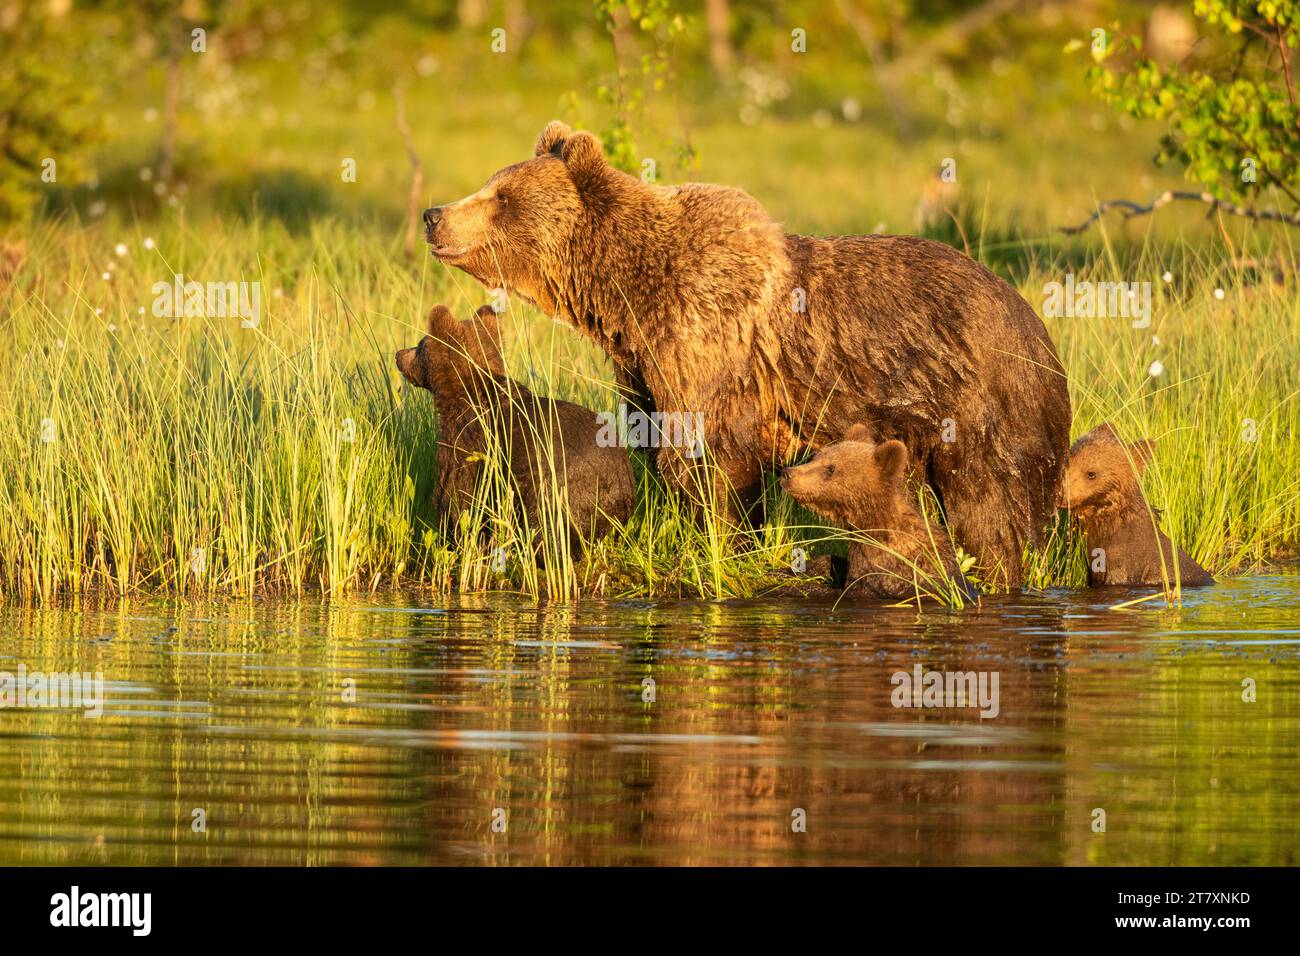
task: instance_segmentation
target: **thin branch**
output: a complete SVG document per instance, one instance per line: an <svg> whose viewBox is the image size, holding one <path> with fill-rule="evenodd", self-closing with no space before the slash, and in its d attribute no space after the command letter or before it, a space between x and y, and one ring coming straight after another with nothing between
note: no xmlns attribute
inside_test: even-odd
<svg viewBox="0 0 1300 956"><path fill-rule="evenodd" d="M1279 51L1282 63L1287 90L1294 116L1294 120L1298 130L1300 130L1300 110L1297 110L1297 95L1292 73L1289 50L1281 24L1276 25Z"/></svg>
<svg viewBox="0 0 1300 956"><path fill-rule="evenodd" d="M1300 210L1289 214L1278 210L1260 210L1249 207L1243 207L1226 200L1221 200L1206 192L1180 191L1165 191L1147 205L1123 199L1115 199L1102 202L1088 219L1076 226L1062 226L1059 230L1066 234L1080 234L1112 209L1124 210L1122 218L1127 219L1150 214L1176 200L1193 201L1209 204L1211 213L1216 211L1254 220L1279 222L1294 226L1300 226Z"/></svg>
<svg viewBox="0 0 1300 956"><path fill-rule="evenodd" d="M1269 182L1286 195L1290 199L1300 205L1300 200L1285 183L1272 173L1271 169L1265 168L1263 171Z"/></svg>

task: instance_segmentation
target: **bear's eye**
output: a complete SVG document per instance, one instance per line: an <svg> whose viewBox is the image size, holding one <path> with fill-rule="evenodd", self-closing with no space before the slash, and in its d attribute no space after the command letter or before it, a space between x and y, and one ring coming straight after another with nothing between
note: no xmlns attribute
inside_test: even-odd
<svg viewBox="0 0 1300 956"><path fill-rule="evenodd" d="M829 464L825 466L825 474L827 478L832 477L834 474L836 469L834 464Z"/></svg>
<svg viewBox="0 0 1300 956"><path fill-rule="evenodd" d="M504 206L509 204L509 199L507 195L499 191L496 196L499 205Z"/></svg>
<svg viewBox="0 0 1300 956"><path fill-rule="evenodd" d="M1090 470L1086 472L1086 476L1087 480L1092 481L1096 479L1097 475L1095 471Z"/></svg>

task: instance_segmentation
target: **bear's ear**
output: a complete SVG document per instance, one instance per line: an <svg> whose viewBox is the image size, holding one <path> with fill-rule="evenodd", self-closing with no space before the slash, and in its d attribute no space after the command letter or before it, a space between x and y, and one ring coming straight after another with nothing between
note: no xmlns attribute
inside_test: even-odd
<svg viewBox="0 0 1300 956"><path fill-rule="evenodd" d="M445 305L440 304L433 307L430 311L427 318L427 330L430 335L438 336L454 326L457 321L450 311Z"/></svg>
<svg viewBox="0 0 1300 956"><path fill-rule="evenodd" d="M575 132L561 121L552 121L540 134L534 153L539 157L550 154L562 159L579 189L594 181L597 175L605 169L607 165L601 142L597 137L586 131Z"/></svg>
<svg viewBox="0 0 1300 956"><path fill-rule="evenodd" d="M1152 439L1141 439L1127 446L1132 458L1138 477L1143 475L1146 467L1153 459L1156 442Z"/></svg>
<svg viewBox="0 0 1300 956"><path fill-rule="evenodd" d="M476 364L496 375L504 375L505 371L500 332L499 316L491 305L484 305L478 309L471 320L466 325L466 344Z"/></svg>
<svg viewBox="0 0 1300 956"><path fill-rule="evenodd" d="M1102 439L1118 443L1121 441L1118 433L1113 424L1106 422L1097 426L1086 436L1093 439Z"/></svg>
<svg viewBox="0 0 1300 956"><path fill-rule="evenodd" d="M908 455L905 445L900 440L891 440L878 445L874 451L874 460L883 480L888 483L901 482L907 465Z"/></svg>
<svg viewBox="0 0 1300 956"><path fill-rule="evenodd" d="M539 157L556 151L568 137L572 135L572 129L566 124L556 119L547 124L539 136L535 148L534 156Z"/></svg>
<svg viewBox="0 0 1300 956"><path fill-rule="evenodd" d="M868 443L872 441L873 437L871 429L867 425L858 423L851 426L844 434L843 440L853 442L859 442Z"/></svg>
<svg viewBox="0 0 1300 956"><path fill-rule="evenodd" d="M590 132L581 131L572 134L563 140L563 144L560 148L560 155L579 189L587 182L604 171L607 165L600 140Z"/></svg>

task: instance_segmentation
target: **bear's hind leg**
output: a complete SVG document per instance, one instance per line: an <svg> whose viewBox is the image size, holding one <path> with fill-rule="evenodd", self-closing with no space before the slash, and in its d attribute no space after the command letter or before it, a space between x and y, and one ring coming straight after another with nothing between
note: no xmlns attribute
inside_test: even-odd
<svg viewBox="0 0 1300 956"><path fill-rule="evenodd" d="M716 515L735 530L746 528L750 521L762 521L763 474L760 468L731 460L708 461L688 458L679 453L677 449L661 448L656 457L658 469L665 482L695 508L696 521L703 521L707 510Z"/></svg>
<svg viewBox="0 0 1300 956"><path fill-rule="evenodd" d="M969 473L937 471L932 477L936 492L942 503L948 525L956 541L967 552L976 556L980 576L987 583L1001 589L1018 588L1023 581L1023 550L1032 533L1028 504L1023 498L1017 501L1013 493L991 478L975 481Z"/></svg>

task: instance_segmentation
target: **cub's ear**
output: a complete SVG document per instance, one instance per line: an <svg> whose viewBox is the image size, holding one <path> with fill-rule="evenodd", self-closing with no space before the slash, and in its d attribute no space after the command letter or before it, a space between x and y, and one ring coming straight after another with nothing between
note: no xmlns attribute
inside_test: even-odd
<svg viewBox="0 0 1300 956"><path fill-rule="evenodd" d="M490 305L484 305L477 310L471 320L467 324L467 344L476 363L496 375L504 375L505 371L500 331L499 316Z"/></svg>
<svg viewBox="0 0 1300 956"><path fill-rule="evenodd" d="M868 443L872 441L873 437L871 430L866 424L858 423L851 426L844 434L843 440L847 441Z"/></svg>
<svg viewBox="0 0 1300 956"><path fill-rule="evenodd" d="M1097 439L1097 438L1106 439L1115 442L1120 442L1121 440L1117 431L1113 424L1106 422L1097 426L1089 433L1087 437Z"/></svg>
<svg viewBox="0 0 1300 956"><path fill-rule="evenodd" d="M907 465L908 455L905 445L900 440L891 440L878 445L874 451L874 461L884 480L888 482L901 481Z"/></svg>
<svg viewBox="0 0 1300 956"><path fill-rule="evenodd" d="M1146 467L1153 459L1156 442L1152 439L1141 439L1128 445L1128 449L1132 457L1137 473L1139 477L1143 475Z"/></svg>
<svg viewBox="0 0 1300 956"><path fill-rule="evenodd" d="M534 155L538 157L556 151L573 132L567 124L557 120L553 120L547 124L539 136L535 148Z"/></svg>
<svg viewBox="0 0 1300 956"><path fill-rule="evenodd" d="M427 318L427 330L430 335L438 336L455 325L457 321L454 316L445 305L440 304L433 307L430 311Z"/></svg>

